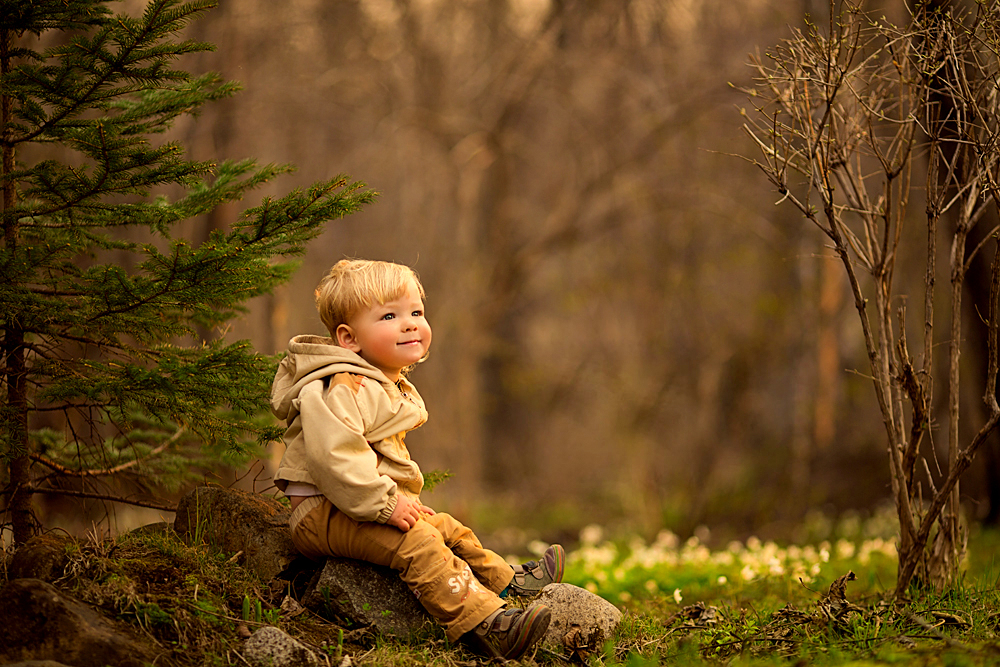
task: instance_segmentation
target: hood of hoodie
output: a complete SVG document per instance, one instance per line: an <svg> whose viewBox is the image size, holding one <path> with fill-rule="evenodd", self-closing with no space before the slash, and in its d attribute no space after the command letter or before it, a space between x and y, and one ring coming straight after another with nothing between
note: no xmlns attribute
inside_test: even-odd
<svg viewBox="0 0 1000 667"><path fill-rule="evenodd" d="M287 355L280 363L272 385L271 398L271 410L279 419L287 420L293 409L293 404L302 388L314 381L343 372L368 377L387 387L395 387L394 383L386 377L384 373L355 353L342 347L337 346L332 338L312 335L295 336L289 343Z"/></svg>

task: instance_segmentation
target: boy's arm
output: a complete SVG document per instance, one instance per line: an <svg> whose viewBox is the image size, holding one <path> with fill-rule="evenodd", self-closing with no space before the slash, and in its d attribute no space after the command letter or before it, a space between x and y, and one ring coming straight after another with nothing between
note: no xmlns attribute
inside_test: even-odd
<svg viewBox="0 0 1000 667"><path fill-rule="evenodd" d="M364 419L358 404L354 388L345 384L333 382L325 397L323 383L315 382L302 389L299 395L299 412L310 477L323 494L341 511L356 521L389 522L401 496L396 494L397 486L393 479L378 473L376 454L366 440Z"/></svg>

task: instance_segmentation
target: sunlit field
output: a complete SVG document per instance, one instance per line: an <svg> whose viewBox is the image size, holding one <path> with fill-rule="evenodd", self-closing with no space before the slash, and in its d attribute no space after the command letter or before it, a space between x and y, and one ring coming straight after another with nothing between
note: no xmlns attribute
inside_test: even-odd
<svg viewBox="0 0 1000 667"><path fill-rule="evenodd" d="M683 540L666 530L649 542L637 538L608 540L599 526L589 526L581 532L579 547L570 553L566 579L611 601L627 613L614 642L606 644L603 654L586 657L591 664L850 664L988 665L1000 661L996 634L1000 620L997 550L1000 545L1000 532L973 529L962 579L951 591L914 593L911 600L899 606L891 601L897 567L892 516L884 514L863 522L852 518L822 529L830 538L798 544L784 544L752 538L708 549L709 533Z"/></svg>
<svg viewBox="0 0 1000 667"><path fill-rule="evenodd" d="M800 590L806 594L850 570L854 570L859 579L852 587L855 593L868 594L892 588L895 578L895 538L890 534L859 535L819 541L814 544L784 545L751 537L744 542L732 541L721 549L709 549L696 535L682 541L670 531L663 531L650 544L636 537L622 542L604 540L601 527L589 526L580 533L581 545L570 554L566 581L581 586L625 608L641 608L642 602L667 596L679 605L698 600L712 600L749 594L759 597L764 590L784 599Z"/></svg>

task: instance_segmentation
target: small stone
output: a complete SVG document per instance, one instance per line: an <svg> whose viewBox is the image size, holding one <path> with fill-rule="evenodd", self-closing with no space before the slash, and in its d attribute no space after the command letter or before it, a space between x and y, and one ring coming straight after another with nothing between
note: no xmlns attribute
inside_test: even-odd
<svg viewBox="0 0 1000 667"><path fill-rule="evenodd" d="M543 642L560 650L564 649L571 653L582 657L588 653L599 650L607 639L611 638L622 618L622 612L609 602L585 589L569 584L556 583L547 585L541 592L535 601L549 607L551 614L551 621Z"/></svg>
<svg viewBox="0 0 1000 667"><path fill-rule="evenodd" d="M244 645L244 658L253 667L319 667L320 661L316 654L307 647L277 627L265 626L254 632Z"/></svg>

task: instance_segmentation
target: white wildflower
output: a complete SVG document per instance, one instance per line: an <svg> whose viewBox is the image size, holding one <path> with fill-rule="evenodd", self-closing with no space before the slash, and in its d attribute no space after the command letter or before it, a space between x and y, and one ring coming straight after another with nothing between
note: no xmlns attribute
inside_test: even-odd
<svg viewBox="0 0 1000 667"><path fill-rule="evenodd" d="M711 558L711 553L709 549L702 545L695 545L691 547L686 546L682 553L682 562L689 563L702 563L709 562Z"/></svg>
<svg viewBox="0 0 1000 667"><path fill-rule="evenodd" d="M835 549L836 557L841 560L846 560L852 558L855 553L855 544L848 540L844 539L840 539L836 542Z"/></svg>
<svg viewBox="0 0 1000 667"><path fill-rule="evenodd" d="M605 568L609 566L614 562L618 555L617 550L613 544L608 543L600 546L586 546L570 555L575 559L582 560L587 570L597 570Z"/></svg>
<svg viewBox="0 0 1000 667"><path fill-rule="evenodd" d="M711 562L714 564L724 566L731 566L735 561L735 555L729 551L722 551L712 554Z"/></svg>
<svg viewBox="0 0 1000 667"><path fill-rule="evenodd" d="M595 524L591 524L584 527L580 532L579 537L582 545L593 546L598 544L603 539L603 528L599 525Z"/></svg>
<svg viewBox="0 0 1000 667"><path fill-rule="evenodd" d="M682 589L678 588L674 590L673 594L673 598L675 602L675 603L679 604L681 603L683 598L681 594L681 590Z"/></svg>
<svg viewBox="0 0 1000 667"><path fill-rule="evenodd" d="M679 542L678 536L669 530L663 530L659 532L655 541L655 545L664 549L672 550L677 549Z"/></svg>

